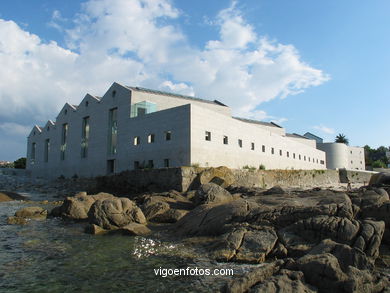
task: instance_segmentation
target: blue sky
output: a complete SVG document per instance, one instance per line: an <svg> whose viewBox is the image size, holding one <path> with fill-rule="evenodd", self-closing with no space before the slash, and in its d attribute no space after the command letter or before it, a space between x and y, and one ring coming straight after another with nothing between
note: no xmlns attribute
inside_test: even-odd
<svg viewBox="0 0 390 293"><path fill-rule="evenodd" d="M309 131L331 142L338 133L343 133L349 138L351 145L389 146L390 68L390 2L385 0L370 1L252 0L239 1L139 0L101 0L79 1L38 0L33 1L3 0L0 6L0 160L12 160L25 155L27 135L34 124L44 125L48 119L55 119L58 110L68 101L77 105L87 92L101 96L114 80L127 85L136 85L221 100L232 107L236 115L280 123L290 132L303 133Z"/></svg>

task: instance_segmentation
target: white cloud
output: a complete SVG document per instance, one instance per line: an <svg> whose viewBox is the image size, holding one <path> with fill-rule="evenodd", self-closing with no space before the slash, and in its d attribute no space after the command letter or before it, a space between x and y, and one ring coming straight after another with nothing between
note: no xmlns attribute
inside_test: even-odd
<svg viewBox="0 0 390 293"><path fill-rule="evenodd" d="M180 29L180 12L167 0L90 0L84 4L82 10L77 15L71 28L67 29L60 26L65 20L59 11L53 12L52 21L59 30L64 32L67 46L63 48L54 42L44 43L39 36L29 33L12 21L0 21L0 121L17 122L26 124L45 123L45 120L54 118L65 102L77 104L87 92L99 95L103 94L110 84L115 81L128 85L137 85L146 87L164 89L184 94L217 99L232 107L235 115L264 119L286 119L269 116L257 108L262 102L297 94L312 86L316 86L330 79L327 75L303 62L294 46L281 44L257 34L253 26L247 23L235 3L220 12L212 23L219 29L219 37L208 41L204 48L194 48Z"/></svg>
<svg viewBox="0 0 390 293"><path fill-rule="evenodd" d="M313 128L327 134L334 134L335 132L336 131L332 128L327 127L323 125L318 125L320 126L313 126Z"/></svg>

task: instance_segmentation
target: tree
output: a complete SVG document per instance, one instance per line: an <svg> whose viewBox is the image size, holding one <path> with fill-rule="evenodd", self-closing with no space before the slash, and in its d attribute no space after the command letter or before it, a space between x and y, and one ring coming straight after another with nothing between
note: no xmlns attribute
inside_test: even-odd
<svg viewBox="0 0 390 293"><path fill-rule="evenodd" d="M26 159L27 158L24 157L20 158L15 161L14 162L14 168L19 169L25 169L26 167Z"/></svg>
<svg viewBox="0 0 390 293"><path fill-rule="evenodd" d="M338 143L343 143L347 145L349 144L349 141L344 134L338 134L336 137L335 142Z"/></svg>

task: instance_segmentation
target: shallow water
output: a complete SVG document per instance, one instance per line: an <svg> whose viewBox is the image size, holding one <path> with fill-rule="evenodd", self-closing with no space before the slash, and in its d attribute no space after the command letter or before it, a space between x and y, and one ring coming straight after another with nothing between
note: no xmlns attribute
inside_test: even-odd
<svg viewBox="0 0 390 293"><path fill-rule="evenodd" d="M194 259L186 257L192 253L189 248L179 243L165 242L157 239L116 235L95 236L83 233L83 224L64 221L56 218L43 221L31 221L26 225L7 225L6 220L7 216L11 216L19 208L38 204L18 202L0 202L0 292L213 292L217 291L232 277L198 276L180 276L163 278L155 275L154 269L165 268L223 268L228 269L233 267L235 276L240 275L252 266L246 266L212 262L206 259ZM40 195L32 195L33 199L41 199Z"/></svg>

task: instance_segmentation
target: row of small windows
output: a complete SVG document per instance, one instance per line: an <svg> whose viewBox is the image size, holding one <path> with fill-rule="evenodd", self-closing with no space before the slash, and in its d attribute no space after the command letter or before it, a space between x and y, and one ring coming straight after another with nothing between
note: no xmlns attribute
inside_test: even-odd
<svg viewBox="0 0 390 293"><path fill-rule="evenodd" d="M142 163L139 161L134 161L134 169L154 168L154 160L148 160L147 163L144 161ZM170 159L167 159L167 158L163 160L163 166L167 168L170 167Z"/></svg>
<svg viewBox="0 0 390 293"><path fill-rule="evenodd" d="M310 162L316 163L325 164L324 160L321 160L304 156L303 157L304 161L308 160ZM205 131L205 140L207 141L211 141L212 137L212 135L210 131ZM229 144L229 140L228 136L224 135L223 138L223 144L227 145ZM243 147L243 143L242 139L238 139L238 145L241 149ZM255 150L255 143L251 142L250 146L251 150ZM266 146L264 145L263 144L261 148L262 152L266 152ZM275 151L274 147L271 147L271 154L275 155ZM286 150L286 157L290 158L290 152ZM279 155L283 157L283 151L279 149ZM292 155L293 159L296 159L296 155L294 152ZM302 157L299 153L298 158L300 160L302 160Z"/></svg>
<svg viewBox="0 0 390 293"><path fill-rule="evenodd" d="M149 143L150 144L155 142L156 135L153 133L149 133L147 137L147 143ZM164 133L164 137L165 141L170 141L172 138L172 131L165 131ZM136 145L140 145L141 143L141 137L139 136L135 136L133 140L133 144Z"/></svg>

